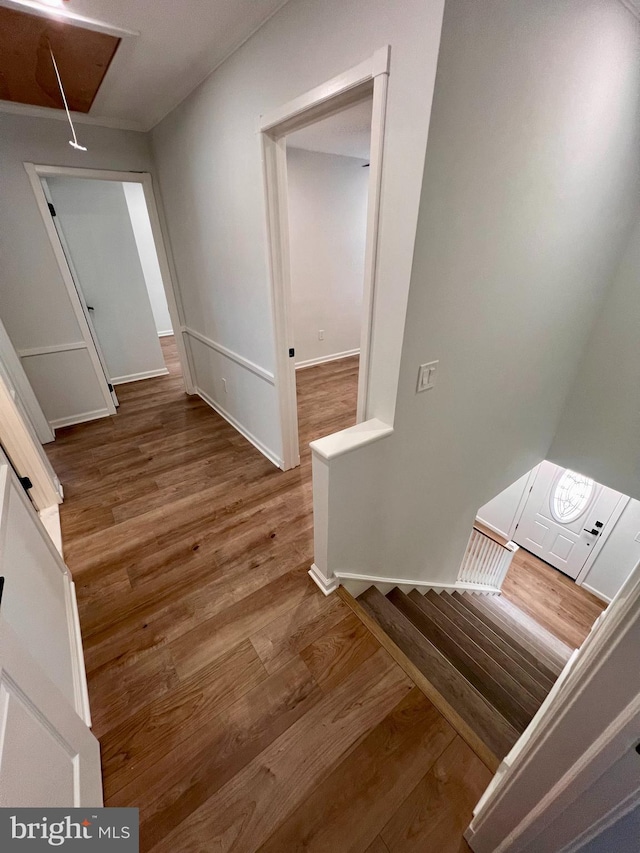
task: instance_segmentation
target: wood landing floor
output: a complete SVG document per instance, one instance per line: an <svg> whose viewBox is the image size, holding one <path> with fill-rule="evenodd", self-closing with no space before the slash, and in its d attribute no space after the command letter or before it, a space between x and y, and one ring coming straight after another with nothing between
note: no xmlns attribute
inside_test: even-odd
<svg viewBox="0 0 640 853"><path fill-rule="evenodd" d="M76 580L94 726L102 748L105 805L140 808L142 851L248 851L354 853L457 853L469 849L461 836L492 774L336 594L325 599L306 574L312 560L310 440L354 423L358 361L350 359L298 372L302 465L287 473L279 471L199 398L184 395L172 339L163 339L170 375L117 387L121 408L115 417L61 430L48 452L66 490L61 512L65 557Z"/></svg>
<svg viewBox="0 0 640 853"><path fill-rule="evenodd" d="M95 735L101 740L105 804L140 808L142 851L279 851L326 851L330 853L460 853L469 849L461 836L492 774L338 596L323 597L306 574L312 561L311 440L354 423L358 360L352 358L298 372L301 467L283 474L200 399L184 395L173 338L162 339L170 375L117 387L121 408L114 417L58 431L55 445L46 448L66 490L61 515L65 556L77 586ZM520 579L518 594L531 597L527 581Z"/></svg>

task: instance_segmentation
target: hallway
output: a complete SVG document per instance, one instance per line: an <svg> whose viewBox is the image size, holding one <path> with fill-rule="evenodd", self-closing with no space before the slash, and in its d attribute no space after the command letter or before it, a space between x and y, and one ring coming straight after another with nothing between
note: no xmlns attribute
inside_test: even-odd
<svg viewBox="0 0 640 853"><path fill-rule="evenodd" d="M171 339L163 339L170 376L119 386L120 409L116 417L58 431L55 445L47 449L65 488L62 522L66 559L77 585L95 735L101 740L106 805L140 807L142 851L231 850L452 851L467 849L461 835L491 774L339 598L324 598L306 575L313 558L309 440L353 422L358 365L352 359L298 372L302 467L283 474L198 398L184 395Z"/></svg>

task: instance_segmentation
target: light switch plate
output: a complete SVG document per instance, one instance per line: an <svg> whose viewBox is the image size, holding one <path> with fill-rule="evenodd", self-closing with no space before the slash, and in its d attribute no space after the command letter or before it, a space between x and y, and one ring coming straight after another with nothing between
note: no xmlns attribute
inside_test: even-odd
<svg viewBox="0 0 640 853"><path fill-rule="evenodd" d="M431 362L420 365L417 384L416 393L428 390L434 387L437 368L440 361L436 360Z"/></svg>

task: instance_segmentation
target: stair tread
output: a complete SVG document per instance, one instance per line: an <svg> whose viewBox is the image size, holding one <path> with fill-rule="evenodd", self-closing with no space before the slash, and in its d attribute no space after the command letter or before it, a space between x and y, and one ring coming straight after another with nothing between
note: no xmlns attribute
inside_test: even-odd
<svg viewBox="0 0 640 853"><path fill-rule="evenodd" d="M555 655L563 667L567 662L575 649L567 644L543 626L504 595L494 596L492 601L488 602L489 606L502 614L507 614L515 619L533 636L540 640L545 646L549 652Z"/></svg>
<svg viewBox="0 0 640 853"><path fill-rule="evenodd" d="M451 595L445 592L438 594L431 589L425 597L440 609L463 631L487 650L490 655L505 669L540 703L544 700L554 682L546 678L511 646L489 628L470 611L456 605Z"/></svg>
<svg viewBox="0 0 640 853"><path fill-rule="evenodd" d="M519 732L456 668L428 638L390 601L374 587L370 587L358 597L358 601L394 642L424 675L440 694L497 757L504 757L518 738Z"/></svg>
<svg viewBox="0 0 640 853"><path fill-rule="evenodd" d="M466 678L514 727L521 731L527 726L540 704L510 673L499 665L474 639L464 632L429 599L414 591L408 596L396 588L387 595L388 599L410 619L413 623L456 667Z"/></svg>
<svg viewBox="0 0 640 853"><path fill-rule="evenodd" d="M487 606L480 596L471 596L454 592L453 597L462 605L474 613L507 641L528 654L545 674L555 681L562 670L563 666L554 655L549 654L544 645L533 637L511 617Z"/></svg>

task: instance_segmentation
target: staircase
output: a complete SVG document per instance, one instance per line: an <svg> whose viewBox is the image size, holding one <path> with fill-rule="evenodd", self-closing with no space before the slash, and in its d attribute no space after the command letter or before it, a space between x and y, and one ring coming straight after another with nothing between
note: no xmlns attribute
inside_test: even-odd
<svg viewBox="0 0 640 853"><path fill-rule="evenodd" d="M417 670L427 685L427 692L440 709L487 749L495 765L506 755L537 711L573 651L504 597L428 591L425 596L415 590L406 595L396 587L385 596L372 585L357 598L358 602Z"/></svg>

